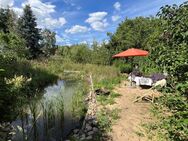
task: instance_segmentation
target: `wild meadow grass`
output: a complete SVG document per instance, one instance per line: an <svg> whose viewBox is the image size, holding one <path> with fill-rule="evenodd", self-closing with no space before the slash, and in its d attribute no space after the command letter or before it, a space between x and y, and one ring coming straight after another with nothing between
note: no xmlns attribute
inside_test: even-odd
<svg viewBox="0 0 188 141"><path fill-rule="evenodd" d="M115 83L110 81L120 81L116 78L119 76L119 72L118 69L112 66L108 66L91 64L86 64L74 63L68 60L64 60L61 56L54 56L50 58L41 61L33 61L31 62L35 68L44 69L48 72L54 75L56 75L61 79L68 78L67 74L68 75L69 75L72 77L79 78L77 79L83 78L92 74L93 79L94 83L106 83L105 85L109 84L110 83ZM71 75L71 73L64 74L66 73L66 71L74 72L75 70L74 76L72 76ZM109 87L111 87L110 85Z"/></svg>

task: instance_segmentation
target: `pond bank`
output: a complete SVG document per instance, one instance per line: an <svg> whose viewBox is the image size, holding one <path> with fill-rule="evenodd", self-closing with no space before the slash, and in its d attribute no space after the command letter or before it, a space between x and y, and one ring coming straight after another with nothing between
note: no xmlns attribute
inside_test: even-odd
<svg viewBox="0 0 188 141"><path fill-rule="evenodd" d="M72 134L71 137L77 140L92 140L95 135L98 134L99 128L98 129L97 117L96 112L97 114L97 105L96 94L94 90L92 75L90 75L89 79L90 87L90 91L87 96L85 100L85 101L87 104L87 111L85 115L85 117L82 124L81 128L77 129L74 129Z"/></svg>

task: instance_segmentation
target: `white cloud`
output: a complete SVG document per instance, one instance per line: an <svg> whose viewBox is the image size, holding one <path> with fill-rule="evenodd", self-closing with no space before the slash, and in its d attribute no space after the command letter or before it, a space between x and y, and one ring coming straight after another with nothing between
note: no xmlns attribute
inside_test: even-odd
<svg viewBox="0 0 188 141"><path fill-rule="evenodd" d="M116 15L112 16L112 21L114 21L114 22L119 20L121 17L119 15Z"/></svg>
<svg viewBox="0 0 188 141"><path fill-rule="evenodd" d="M101 20L107 15L107 12L96 12L94 13L90 13L89 16L89 18L85 21L89 23Z"/></svg>
<svg viewBox="0 0 188 141"><path fill-rule="evenodd" d="M46 17L48 18L44 18L44 19L39 21L39 27L42 28L56 29L61 27L68 22L66 20L64 17L61 17L57 19L55 19L51 17Z"/></svg>
<svg viewBox="0 0 188 141"><path fill-rule="evenodd" d="M118 2L117 2L113 5L116 10L120 10L121 8L121 4Z"/></svg>
<svg viewBox="0 0 188 141"><path fill-rule="evenodd" d="M90 12L89 17L85 22L89 23L91 27L95 30L99 31L103 31L108 25L107 21L105 17L106 17L108 13L106 12L94 12L96 13L91 13Z"/></svg>
<svg viewBox="0 0 188 141"><path fill-rule="evenodd" d="M14 11L18 16L19 18L23 13L23 9L22 8L14 7L12 8Z"/></svg>
<svg viewBox="0 0 188 141"><path fill-rule="evenodd" d="M51 4L52 3L47 2L43 2L40 0L28 0L24 2L23 2L21 6L22 6L22 8L14 7L13 8L14 11L20 16L21 16L23 12L23 7L24 9L25 5L29 4L30 5L32 10L33 10L33 12L37 19L38 27L40 28L44 28L55 29L59 28L63 26L67 23L66 19L64 17L54 18L53 19L52 14L56 12L55 7L56 9L56 6Z"/></svg>
<svg viewBox="0 0 188 141"><path fill-rule="evenodd" d="M29 4L31 7L35 15L40 18L46 17L50 16L50 14L55 12L55 8L56 6L51 4L51 3L48 2L44 3L40 0L27 0L26 2L22 3L22 7L23 7L27 4Z"/></svg>
<svg viewBox="0 0 188 141"><path fill-rule="evenodd" d="M14 0L0 0L0 8L4 8L11 7L14 5Z"/></svg>
<svg viewBox="0 0 188 141"><path fill-rule="evenodd" d="M89 31L89 28L85 27L87 26L74 25L72 28L68 29L65 30L66 33L76 34L77 33L83 33Z"/></svg>
<svg viewBox="0 0 188 141"><path fill-rule="evenodd" d="M88 42L84 40L85 41L78 42L81 44L88 44Z"/></svg>

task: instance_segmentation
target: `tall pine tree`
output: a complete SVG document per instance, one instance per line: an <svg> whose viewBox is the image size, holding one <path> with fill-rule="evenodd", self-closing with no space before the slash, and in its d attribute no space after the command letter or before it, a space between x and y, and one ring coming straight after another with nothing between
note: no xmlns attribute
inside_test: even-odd
<svg viewBox="0 0 188 141"><path fill-rule="evenodd" d="M24 11L23 16L19 18L18 25L19 32L22 38L24 38L26 42L26 46L29 50L29 54L28 58L32 59L37 57L38 56L40 52L40 48L39 41L41 37L40 36L40 31L37 27L37 24L35 16L32 11L30 6L28 5L26 5L24 9Z"/></svg>

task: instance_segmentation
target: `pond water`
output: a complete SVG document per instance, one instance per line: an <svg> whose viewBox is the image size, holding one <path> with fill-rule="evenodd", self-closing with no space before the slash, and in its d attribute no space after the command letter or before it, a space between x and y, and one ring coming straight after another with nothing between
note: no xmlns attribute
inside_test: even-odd
<svg viewBox="0 0 188 141"><path fill-rule="evenodd" d="M22 113L16 120L12 122L12 124L16 130L13 140L14 141L26 141L24 140L31 141L62 141L69 134L72 129L79 125L79 121L74 119L72 112L72 99L79 87L79 83L78 82L66 81L60 80L55 84L46 88L45 87L44 94L39 98L35 98L29 102L30 103L23 107L21 113Z"/></svg>

